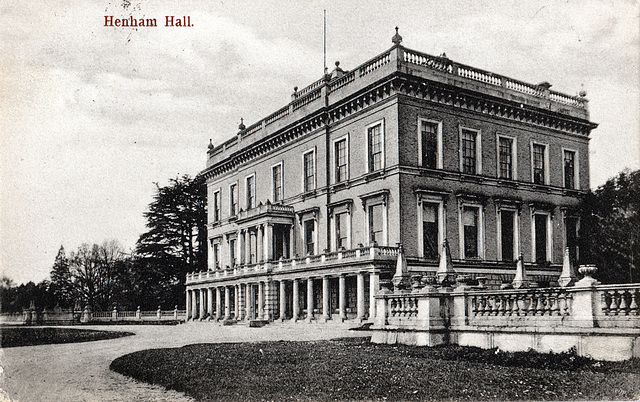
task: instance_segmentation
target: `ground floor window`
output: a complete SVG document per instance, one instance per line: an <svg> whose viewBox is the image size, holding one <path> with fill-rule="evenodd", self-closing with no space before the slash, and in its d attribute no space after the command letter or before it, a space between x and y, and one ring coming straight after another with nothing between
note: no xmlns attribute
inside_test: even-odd
<svg viewBox="0 0 640 402"><path fill-rule="evenodd" d="M516 211L502 210L500 213L500 228L501 260L504 261L514 261L517 257L515 254L515 223Z"/></svg>
<svg viewBox="0 0 640 402"><path fill-rule="evenodd" d="M534 261L537 263L544 263L550 260L550 243L549 228L548 230L550 216L547 214L537 213L533 215L533 233L534 237L533 241L534 247Z"/></svg>
<svg viewBox="0 0 640 402"><path fill-rule="evenodd" d="M463 246L462 244L463 256L465 259L474 258L481 258L481 233L482 235L480 219L481 221L481 212L480 207L474 206L464 206L461 211L462 233Z"/></svg>

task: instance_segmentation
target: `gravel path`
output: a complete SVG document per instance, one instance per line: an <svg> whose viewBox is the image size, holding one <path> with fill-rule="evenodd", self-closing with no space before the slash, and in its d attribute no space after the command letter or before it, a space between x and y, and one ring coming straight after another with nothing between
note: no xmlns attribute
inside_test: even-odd
<svg viewBox="0 0 640 402"><path fill-rule="evenodd" d="M369 332L349 331L347 326L324 324L271 324L261 328L249 328L245 326L221 326L215 323L202 322L171 326L83 326L82 328L133 332L137 335L117 339L70 344L47 345L7 348L0 351L0 401L187 401L192 400L181 393L138 382L109 370L109 365L116 357L139 350L154 348L177 347L197 343L238 342L250 342L276 340L317 340L341 337L353 337L370 336Z"/></svg>

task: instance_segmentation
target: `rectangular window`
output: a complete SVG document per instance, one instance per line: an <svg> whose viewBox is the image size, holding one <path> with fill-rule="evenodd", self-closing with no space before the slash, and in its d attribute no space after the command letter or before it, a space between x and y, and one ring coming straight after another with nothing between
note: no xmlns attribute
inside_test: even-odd
<svg viewBox="0 0 640 402"><path fill-rule="evenodd" d="M439 255L438 247L439 243L439 236L438 232L439 228L438 215L439 205L434 203L422 202L422 220L423 242L423 257L429 259L437 259Z"/></svg>
<svg viewBox="0 0 640 402"><path fill-rule="evenodd" d="M385 243L383 237L383 222L384 218L383 213L383 204L376 204L368 207L368 215L369 237L370 244L376 243L382 245Z"/></svg>
<svg viewBox="0 0 640 402"><path fill-rule="evenodd" d="M229 242L229 252L231 265L232 269L236 264L236 239L231 239Z"/></svg>
<svg viewBox="0 0 640 402"><path fill-rule="evenodd" d="M479 209L476 207L463 207L462 214L463 231L464 251L464 258L479 258L479 225L478 221Z"/></svg>
<svg viewBox="0 0 640 402"><path fill-rule="evenodd" d="M246 178L246 208L247 210L251 209L255 207L255 176L250 176Z"/></svg>
<svg viewBox="0 0 640 402"><path fill-rule="evenodd" d="M546 146L541 144L533 144L532 153L533 175L533 182L537 184L546 184L545 169L546 171L545 162Z"/></svg>
<svg viewBox="0 0 640 402"><path fill-rule="evenodd" d="M500 212L500 226L501 232L500 236L501 246L501 257L502 261L508 261L510 262L515 260L514 251L514 231L515 211L506 211L504 210Z"/></svg>
<svg viewBox="0 0 640 402"><path fill-rule="evenodd" d="M499 177L510 180L513 179L513 139L504 137L499 137Z"/></svg>
<svg viewBox="0 0 640 402"><path fill-rule="evenodd" d="M220 247L218 243L214 243L213 246L214 262L214 266L216 270L220 269Z"/></svg>
<svg viewBox="0 0 640 402"><path fill-rule="evenodd" d="M564 152L564 187L568 189L572 189L576 188L575 186L576 182L575 177L575 152L566 150Z"/></svg>
<svg viewBox="0 0 640 402"><path fill-rule="evenodd" d="M368 166L369 172L373 172L379 170L383 168L383 147L382 128L382 124L377 124L368 128Z"/></svg>
<svg viewBox="0 0 640 402"><path fill-rule="evenodd" d="M235 216L237 214L238 210L238 187L236 183L230 185L230 214L231 216Z"/></svg>
<svg viewBox="0 0 640 402"><path fill-rule="evenodd" d="M420 121L421 149L421 166L427 168L434 169L438 168L438 123L425 121Z"/></svg>
<svg viewBox="0 0 640 402"><path fill-rule="evenodd" d="M305 192L313 190L315 187L315 161L314 159L315 153L312 151L305 153L303 158L304 162L304 190Z"/></svg>
<svg viewBox="0 0 640 402"><path fill-rule="evenodd" d="M344 213L340 213L335 215L336 240L336 246L339 251L342 248L348 248L347 242L348 238L348 215L345 211Z"/></svg>
<svg viewBox="0 0 640 402"><path fill-rule="evenodd" d="M462 129L461 139L462 157L462 172L466 174L478 174L477 165L477 132L469 130Z"/></svg>
<svg viewBox="0 0 640 402"><path fill-rule="evenodd" d="M273 199L275 203L282 201L283 197L282 176L282 164L279 164L272 167L272 177Z"/></svg>
<svg viewBox="0 0 640 402"><path fill-rule="evenodd" d="M305 220L304 223L305 248L306 255L314 255L315 253L315 222L314 220Z"/></svg>
<svg viewBox="0 0 640 402"><path fill-rule="evenodd" d="M535 263L543 263L548 261L547 254L548 256L548 247L547 226L548 216L543 214L535 214L534 217L534 231L535 237L534 241L535 245Z"/></svg>
<svg viewBox="0 0 640 402"><path fill-rule="evenodd" d="M335 183L340 183L345 181L348 179L347 152L347 139L341 139L343 140L336 141L334 146L335 164Z"/></svg>
<svg viewBox="0 0 640 402"><path fill-rule="evenodd" d="M213 202L213 221L217 223L220 219L220 191L216 191L215 193L214 191Z"/></svg>

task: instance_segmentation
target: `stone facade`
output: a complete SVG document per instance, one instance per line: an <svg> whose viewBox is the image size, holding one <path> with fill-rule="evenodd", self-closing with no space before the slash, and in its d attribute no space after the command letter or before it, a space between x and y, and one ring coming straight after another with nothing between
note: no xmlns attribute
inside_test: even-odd
<svg viewBox="0 0 640 402"><path fill-rule="evenodd" d="M443 56L432 56L404 48L397 33L390 49L350 71L342 70L337 62L334 71L301 90L295 90L288 105L247 128L243 123L234 137L217 146L209 145L207 168L201 173L207 180L209 258L208 271L187 275L187 316L192 318L241 319L374 320L376 291L392 277L399 244L403 245L410 274L432 275L436 272L442 243L447 239L455 271L476 277L483 276L494 286L514 279L516 260L521 259L534 281L556 282L563 262L563 251L568 247L573 261L580 255L575 242L578 225L576 209L584 192L589 189L588 154L589 133L596 125L588 120L587 99L553 92L547 83L532 85L454 62Z"/></svg>

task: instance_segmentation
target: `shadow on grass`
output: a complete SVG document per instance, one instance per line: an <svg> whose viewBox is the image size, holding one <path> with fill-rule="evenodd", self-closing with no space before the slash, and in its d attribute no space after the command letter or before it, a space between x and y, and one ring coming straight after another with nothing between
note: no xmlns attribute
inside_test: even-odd
<svg viewBox="0 0 640 402"><path fill-rule="evenodd" d="M130 332L104 331L96 330L80 329L49 327L14 327L0 326L0 346L3 348L51 344L72 343L94 341L119 338L126 336L135 335Z"/></svg>
<svg viewBox="0 0 640 402"><path fill-rule="evenodd" d="M226 344L199 344L171 349L145 350L120 357L111 363L110 369L139 380L183 392L199 400L472 400L560 400L595 399L620 400L637 398L640 376L637 361L613 363L599 362L570 353L544 354L533 352L511 353L467 347L452 346L431 348L399 345L373 345L366 339L352 338L328 341L304 342L269 342Z"/></svg>

